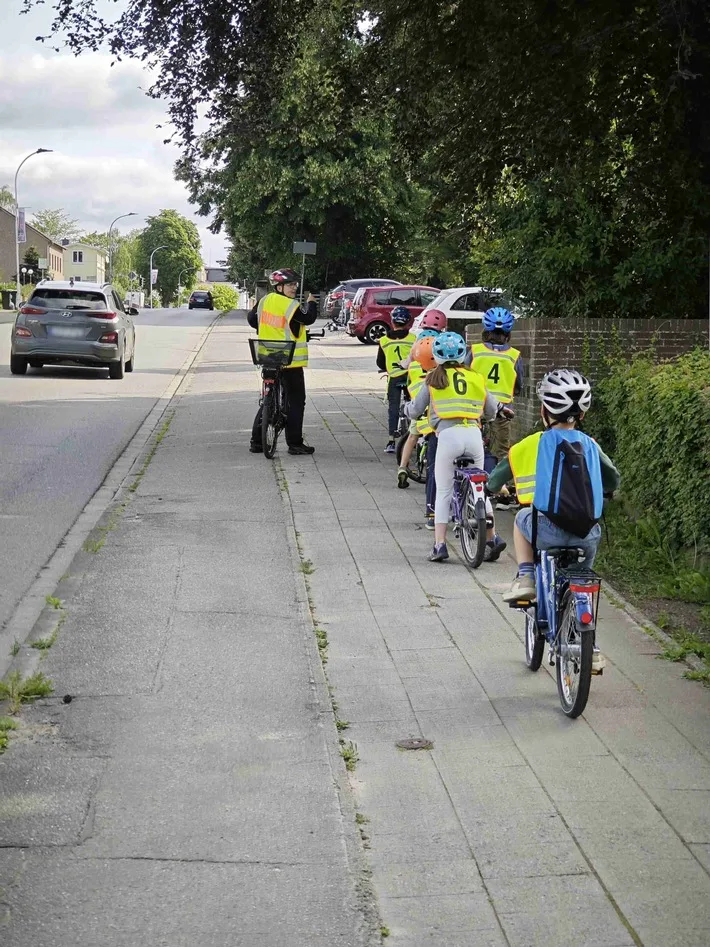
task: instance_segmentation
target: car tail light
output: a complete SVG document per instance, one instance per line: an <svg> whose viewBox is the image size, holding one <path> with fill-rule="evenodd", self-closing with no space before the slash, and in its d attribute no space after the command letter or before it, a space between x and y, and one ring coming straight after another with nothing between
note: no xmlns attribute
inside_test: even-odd
<svg viewBox="0 0 710 947"><path fill-rule="evenodd" d="M20 326L21 327L16 327L15 331L15 335L22 338L31 338L32 334L29 330L25 328Z"/></svg>
<svg viewBox="0 0 710 947"><path fill-rule="evenodd" d="M115 321L117 318L117 313L113 311L85 311L81 313L90 317L97 318L109 321Z"/></svg>
<svg viewBox="0 0 710 947"><path fill-rule="evenodd" d="M100 337L99 341L104 343L117 344L118 342L118 332L109 332L104 334Z"/></svg>
<svg viewBox="0 0 710 947"><path fill-rule="evenodd" d="M42 315L45 311L44 309L32 306L25 304L19 310L20 314L27 315Z"/></svg>

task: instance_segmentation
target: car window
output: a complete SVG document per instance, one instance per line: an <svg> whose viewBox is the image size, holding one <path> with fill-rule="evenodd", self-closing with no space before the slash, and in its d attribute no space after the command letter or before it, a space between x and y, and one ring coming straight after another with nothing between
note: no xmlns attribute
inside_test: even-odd
<svg viewBox="0 0 710 947"><path fill-rule="evenodd" d="M485 304L485 295L482 293L468 293L460 296L451 306L451 311L484 311L488 308Z"/></svg>
<svg viewBox="0 0 710 947"><path fill-rule="evenodd" d="M104 310L108 308L104 295L100 292L82 291L74 289L59 289L44 288L35 290L30 301L34 304L47 308L86 309L93 310Z"/></svg>
<svg viewBox="0 0 710 947"><path fill-rule="evenodd" d="M372 300L373 304L378 305L388 305L390 300L390 290L388 289L386 290L372 293Z"/></svg>
<svg viewBox="0 0 710 947"><path fill-rule="evenodd" d="M437 299L440 294L434 291L430 290L420 290L420 297L422 306L427 306L435 300L433 299Z"/></svg>
<svg viewBox="0 0 710 947"><path fill-rule="evenodd" d="M451 296L453 290L444 290L439 293L435 298L430 305L430 308L439 308L443 304L444 300Z"/></svg>
<svg viewBox="0 0 710 947"><path fill-rule="evenodd" d="M114 303L117 309L122 312L126 312L125 311L123 303L114 289L112 292Z"/></svg>
<svg viewBox="0 0 710 947"><path fill-rule="evenodd" d="M402 288L404 289L392 289L390 296L390 305L406 305L418 306L416 289Z"/></svg>

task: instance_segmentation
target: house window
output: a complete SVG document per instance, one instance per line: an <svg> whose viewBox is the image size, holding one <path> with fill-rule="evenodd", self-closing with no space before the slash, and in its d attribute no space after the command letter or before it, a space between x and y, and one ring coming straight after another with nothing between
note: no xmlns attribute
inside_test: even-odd
<svg viewBox="0 0 710 947"><path fill-rule="evenodd" d="M83 251L73 251L73 264L79 264L83 263Z"/></svg>

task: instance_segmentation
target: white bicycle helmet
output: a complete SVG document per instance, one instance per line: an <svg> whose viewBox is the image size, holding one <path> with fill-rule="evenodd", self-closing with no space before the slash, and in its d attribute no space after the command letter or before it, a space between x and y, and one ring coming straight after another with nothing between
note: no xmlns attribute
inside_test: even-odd
<svg viewBox="0 0 710 947"><path fill-rule="evenodd" d="M555 369L544 376L537 386L537 394L544 407L550 414L558 416L567 414L576 416L589 410L592 401L591 386L585 376L573 369Z"/></svg>

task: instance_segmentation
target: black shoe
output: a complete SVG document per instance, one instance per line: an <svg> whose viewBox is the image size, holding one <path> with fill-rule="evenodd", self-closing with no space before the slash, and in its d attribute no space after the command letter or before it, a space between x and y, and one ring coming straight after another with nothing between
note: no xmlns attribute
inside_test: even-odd
<svg viewBox="0 0 710 947"><path fill-rule="evenodd" d="M263 453L263 449L261 443L251 441L249 447L249 451L252 453Z"/></svg>
<svg viewBox="0 0 710 947"><path fill-rule="evenodd" d="M315 448L311 446L304 443L297 445L293 445L288 447L288 453L294 455L309 455L314 454Z"/></svg>

